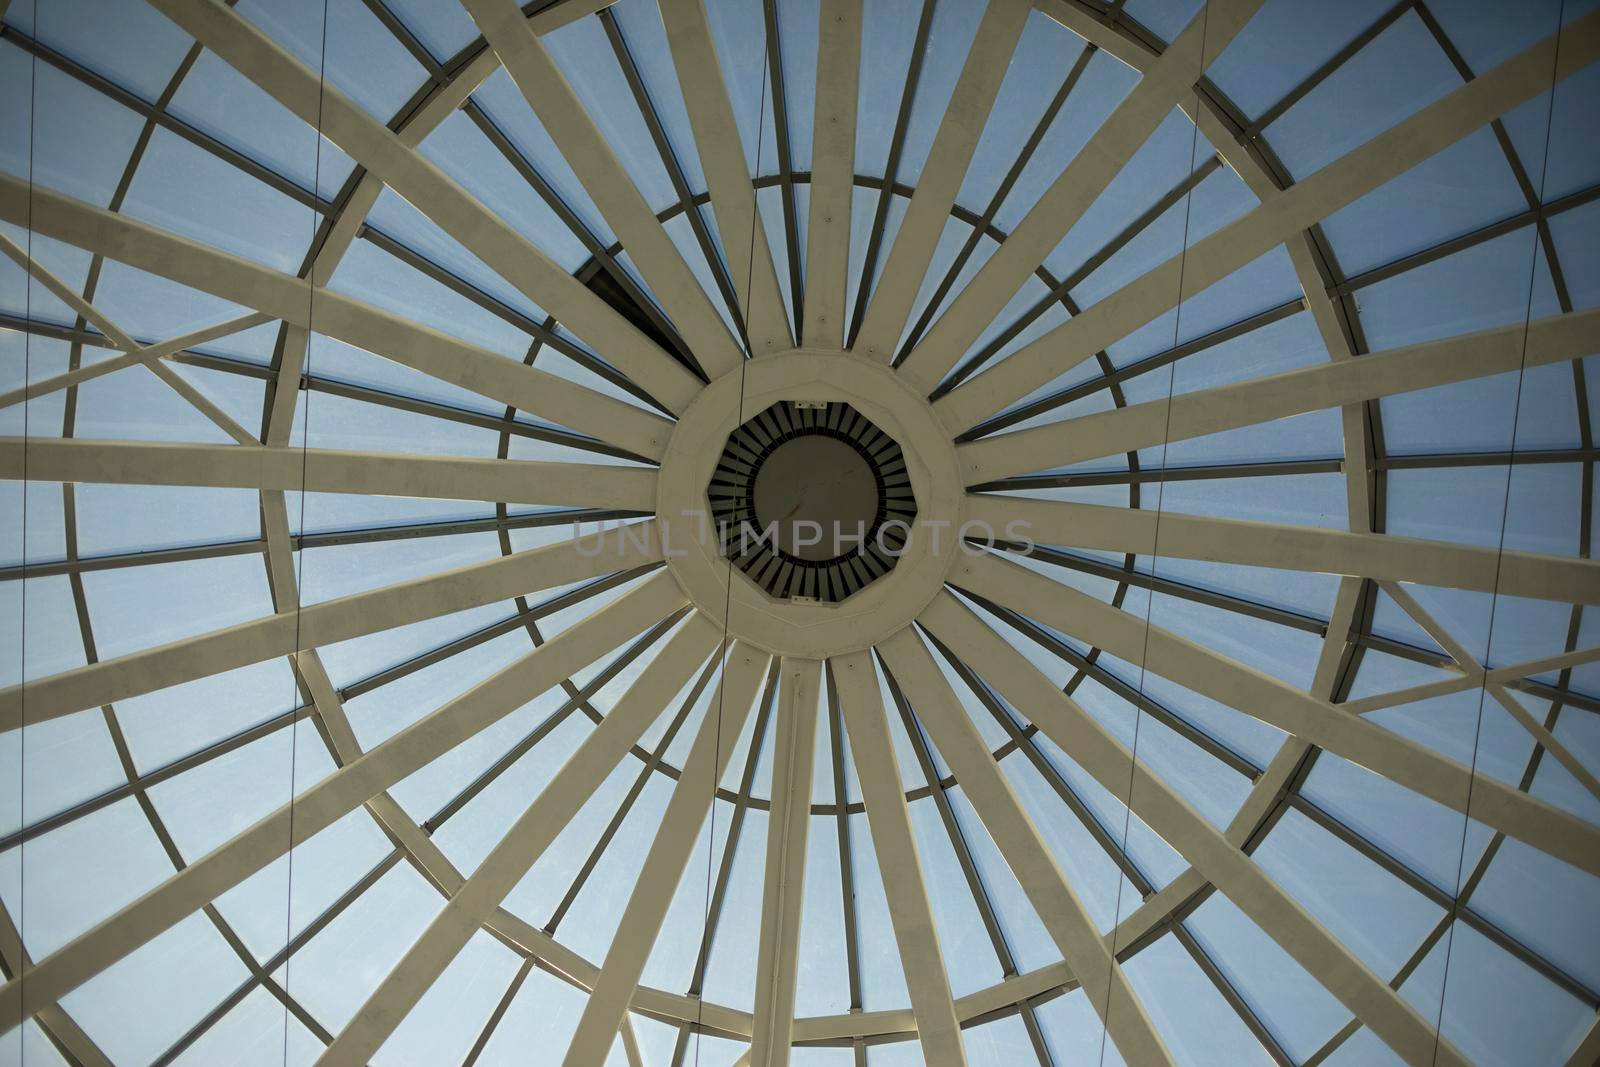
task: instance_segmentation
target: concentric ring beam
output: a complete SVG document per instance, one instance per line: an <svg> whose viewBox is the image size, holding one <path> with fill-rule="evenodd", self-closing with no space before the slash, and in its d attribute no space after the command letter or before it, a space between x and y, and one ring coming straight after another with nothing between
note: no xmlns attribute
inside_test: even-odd
<svg viewBox="0 0 1600 1067"><path fill-rule="evenodd" d="M709 192L728 269L737 291L747 278L749 286L738 292L753 356L787 349L794 346L765 226L760 222L754 189L703 0L660 0L660 13Z"/></svg>
<svg viewBox="0 0 1600 1067"><path fill-rule="evenodd" d="M784 657L781 664L778 713L765 858L762 912L757 954L754 1026L749 1057L751 1067L786 1067L789 1061L799 954L812 781L819 702L821 698L821 662Z"/></svg>
<svg viewBox="0 0 1600 1067"><path fill-rule="evenodd" d="M0 732L96 707L309 648L318 647L508 599L513 596L660 561L663 551L654 521L618 530L585 545L563 542L283 612L38 679L0 690Z"/></svg>
<svg viewBox="0 0 1600 1067"><path fill-rule="evenodd" d="M1025 473L1250 426L1296 415L1583 357L1595 350L1600 332L1600 309L1564 314L1317 365L1285 373L1177 395L996 436L957 447L967 485L974 485Z"/></svg>
<svg viewBox="0 0 1600 1067"><path fill-rule="evenodd" d="M0 989L0 1018L24 1018L51 1004L274 861L296 844L307 840L369 800L524 705L531 695L541 693L687 604L671 575L661 573L435 710L274 811L38 963L23 981L14 979Z"/></svg>
<svg viewBox="0 0 1600 1067"><path fill-rule="evenodd" d="M1600 604L1600 561L1513 551L1448 542L1293 525L1165 513L1064 501L1051 501L970 493L966 503L968 520L986 524L1001 538L1025 537L1039 543L1290 570L1347 575L1582 604Z"/></svg>
<svg viewBox="0 0 1600 1067"><path fill-rule="evenodd" d="M716 714L707 713L672 792L563 1061L566 1067L583 1067L604 1062L612 1046L713 801L715 786L728 766L744 724L756 699L772 657L743 642L732 644L713 703Z"/></svg>
<svg viewBox="0 0 1600 1067"><path fill-rule="evenodd" d="M1032 7L1032 0L988 0L973 40L876 288L852 350L885 363L892 361L905 325L980 139Z"/></svg>
<svg viewBox="0 0 1600 1067"><path fill-rule="evenodd" d="M737 367L743 356L731 333L632 179L514 0L463 0L463 4L536 115L595 203L708 374L715 378Z"/></svg>
<svg viewBox="0 0 1600 1067"><path fill-rule="evenodd" d="M896 761L876 669L870 652L858 651L830 659L831 675L838 692L880 871L925 1061L941 1065L964 1065L966 1061L959 1025L931 909L902 782Z"/></svg>
<svg viewBox="0 0 1600 1067"><path fill-rule="evenodd" d="M209 0L150 0L155 7L393 189L536 304L550 312L674 412L683 409L700 385L686 368L654 344L611 307L389 129L299 61L273 39L229 7ZM535 33L518 10L518 32L537 42Z"/></svg>
<svg viewBox="0 0 1600 1067"><path fill-rule="evenodd" d="M1213 0L1204 4L1161 57L1148 65L1139 81L928 331L899 367L920 387L931 392L1095 201L1184 96L1192 91L1207 63L1221 53L1261 6L1262 0Z"/></svg>
<svg viewBox="0 0 1600 1067"><path fill-rule="evenodd" d="M1129 797L1131 810L1219 889L1406 1062L1421 1067L1443 1064L1467 1067L1468 1061L1447 1041L1437 1037L1434 1026L1314 918L1169 786L1030 662L949 593L942 593L918 620L949 647L959 648L972 667L1014 707L1026 709L1029 719L1115 797Z"/></svg>
<svg viewBox="0 0 1600 1067"><path fill-rule="evenodd" d="M113 440L0 437L0 478L22 478L25 452L27 477L32 481L239 488L389 496L607 508L647 512L653 510L656 474L653 468L316 449L269 448L264 446L185 444Z"/></svg>
<svg viewBox="0 0 1600 1067"><path fill-rule="evenodd" d="M863 10L859 0L820 0L810 203L807 231L802 343L816 347L839 348L844 340L859 85Z"/></svg>
<svg viewBox="0 0 1600 1067"><path fill-rule="evenodd" d="M975 725L914 629L909 627L877 646L885 664L910 700L914 710L1038 915L1081 984L1125 1061L1138 1064L1173 1064L1172 1056L1082 902L1055 861L1022 803Z"/></svg>
<svg viewBox="0 0 1600 1067"><path fill-rule="evenodd" d="M1233 273L1284 241L1429 158L1550 86L1553 71L1558 82L1600 58L1600 12L1592 12L1445 96L1106 297L941 398L934 406L952 429L959 433L1010 405L1181 302Z"/></svg>
<svg viewBox="0 0 1600 1067"><path fill-rule="evenodd" d="M298 327L310 329L476 393L621 446L646 458L660 458L673 424L635 406L604 395L325 288L317 288L313 300L307 281L69 197L0 173L0 219L263 313Z"/></svg>
<svg viewBox="0 0 1600 1067"><path fill-rule="evenodd" d="M318 1064L356 1066L367 1063L438 978L587 801L719 643L722 633L702 615L695 612L658 652L614 706L554 775L437 915L318 1060Z"/></svg>
<svg viewBox="0 0 1600 1067"><path fill-rule="evenodd" d="M1594 875L1600 875L1600 827L1488 775L1480 775L1429 748L1167 630L1000 557L988 554L958 560L951 583L972 591L1202 695L1268 723L1453 810L1465 811L1470 796L1473 818Z"/></svg>

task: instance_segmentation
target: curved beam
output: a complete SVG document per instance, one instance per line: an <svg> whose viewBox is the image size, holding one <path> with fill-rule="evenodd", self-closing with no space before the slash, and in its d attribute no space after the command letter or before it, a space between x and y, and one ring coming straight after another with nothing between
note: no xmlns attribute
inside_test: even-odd
<svg viewBox="0 0 1600 1067"><path fill-rule="evenodd" d="M756 973L754 1028L747 1061L755 1067L787 1067L792 1038L804 888L816 730L821 689L820 661L784 658L781 667L777 734L771 780L771 806L767 832L763 898Z"/></svg>
<svg viewBox="0 0 1600 1067"><path fill-rule="evenodd" d="M1028 709L1028 718L1114 796L1128 796L1131 810L1216 886L1404 1060L1419 1067L1446 1064L1468 1067L1468 1061L1448 1042L1437 1037L1434 1026L1273 881L1247 855L1231 843L1169 785L1132 756L1126 747L970 610L942 592L918 621L949 647L958 648L980 675L1015 707Z"/></svg>
<svg viewBox="0 0 1600 1067"><path fill-rule="evenodd" d="M1582 357L1594 350L1600 329L1600 309L1559 315L1322 364L1273 375L1177 395L991 437L957 447L965 478L971 486L1016 475L1264 423L1295 415Z"/></svg>
<svg viewBox="0 0 1600 1067"><path fill-rule="evenodd" d="M0 219L258 311L298 327L310 329L476 393L624 447L641 456L658 460L664 452L673 423L625 402L607 396L325 288L316 287L314 298L306 281L73 198L0 173Z"/></svg>
<svg viewBox="0 0 1600 1067"><path fill-rule="evenodd" d="M1593 875L1600 875L1600 827L1487 775L1481 775L1423 745L1158 626L998 556L986 554L958 559L950 581L954 583L1207 697L1274 726L1453 810L1465 811L1470 797L1473 818Z"/></svg>
<svg viewBox="0 0 1600 1067"><path fill-rule="evenodd" d="M562 72L513 0L462 0L506 70L637 266L654 294L668 312L704 368L714 379L739 366L743 356L721 317Z"/></svg>
<svg viewBox="0 0 1600 1067"><path fill-rule="evenodd" d="M810 204L807 232L802 343L832 349L844 343L859 84L863 12L860 0L820 0Z"/></svg>
<svg viewBox="0 0 1600 1067"><path fill-rule="evenodd" d="M567 541L348 596L285 611L193 637L95 663L0 690L0 731L12 730L280 656L500 601L516 594L544 589L660 561L663 550L654 520L609 532L604 539L583 544Z"/></svg>
<svg viewBox="0 0 1600 1067"><path fill-rule="evenodd" d="M1126 285L941 398L934 407L954 431L962 432L1074 367L1191 296L1211 286L1299 232L1443 150L1494 119L1550 87L1552 70L1558 81L1600 59L1600 12L1592 12L1459 88Z"/></svg>
<svg viewBox="0 0 1600 1067"><path fill-rule="evenodd" d="M980 139L1032 7L1032 0L988 0L987 4L885 265L874 289L867 313L853 345L854 351L886 363L892 362L911 310L923 284L928 268Z"/></svg>
<svg viewBox="0 0 1600 1067"><path fill-rule="evenodd" d="M1207 517L1118 507L976 493L967 495L967 520L987 525L995 537L1065 546L1320 573L1340 574L1583 604L1600 603L1600 561L1494 549L1458 543L1285 524Z"/></svg>
<svg viewBox="0 0 1600 1067"><path fill-rule="evenodd" d="M879 654L910 700L915 711L1042 922L1084 988L1090 1002L1127 1063L1172 1065L1174 1060L1108 945L1102 938L1080 897L1068 882L985 741L914 629L909 627L879 645Z"/></svg>
<svg viewBox="0 0 1600 1067"><path fill-rule="evenodd" d="M669 408L680 412L699 390L700 383L687 369L652 343L627 320L402 139L282 48L274 39L227 6L208 0L150 0L153 6L379 178L540 307L545 308ZM518 10L517 27L532 41L538 37Z"/></svg>
<svg viewBox="0 0 1600 1067"><path fill-rule="evenodd" d="M671 575L663 572L409 726L218 847L38 963L21 979L13 979L0 989L0 1018L26 1018L62 997L283 855L380 793L524 705L532 694L541 693L687 604Z"/></svg>
<svg viewBox="0 0 1600 1067"><path fill-rule="evenodd" d="M727 768L745 722L755 702L772 656L740 641L731 647L714 700L715 713L707 712L662 817L563 1061L566 1067L581 1067L604 1062L611 1048L714 799L715 786Z"/></svg>
<svg viewBox="0 0 1600 1067"><path fill-rule="evenodd" d="M696 612L658 652L612 709L578 747L462 885L455 889L445 905L317 1061L326 1065L360 1065L368 1062L476 932L481 927L658 716L663 706L683 687L720 641L720 630Z"/></svg>
<svg viewBox="0 0 1600 1067"><path fill-rule="evenodd" d="M896 760L876 669L870 652L860 651L831 659L831 679L836 686L866 811L924 1058L926 1062L964 1067L966 1058L945 964L934 923L914 833Z"/></svg>
<svg viewBox="0 0 1600 1067"><path fill-rule="evenodd" d="M32 481L140 485L199 486L502 502L519 504L609 508L648 512L654 510L656 473L653 468L319 449L270 448L256 445L215 445L90 439L0 438L0 478L22 478L25 453L27 477Z"/></svg>
<svg viewBox="0 0 1600 1067"><path fill-rule="evenodd" d="M739 294L753 356L794 347L776 269L759 212L739 133L703 0L660 0L660 13L707 185L728 270L736 286L749 279L747 290Z"/></svg>
<svg viewBox="0 0 1600 1067"><path fill-rule="evenodd" d="M1168 48L1144 70L1140 80L1049 187L899 367L917 386L931 392L1095 201L1184 96L1192 91L1209 61L1219 55L1261 6L1262 0L1213 0L1202 7Z"/></svg>

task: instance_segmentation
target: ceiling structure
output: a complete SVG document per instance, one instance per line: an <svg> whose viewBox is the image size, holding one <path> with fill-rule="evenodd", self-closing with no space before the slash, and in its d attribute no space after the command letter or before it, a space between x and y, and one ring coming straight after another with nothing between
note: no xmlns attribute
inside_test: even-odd
<svg viewBox="0 0 1600 1067"><path fill-rule="evenodd" d="M0 1063L1135 1064L1596 1063L1600 1055L1600 568L1592 560L1600 324L1600 13L1592 2L1096 0L451 0L0 0L0 343L7 661L0 691ZM909 528L861 558L785 541L730 568L715 516Z"/></svg>

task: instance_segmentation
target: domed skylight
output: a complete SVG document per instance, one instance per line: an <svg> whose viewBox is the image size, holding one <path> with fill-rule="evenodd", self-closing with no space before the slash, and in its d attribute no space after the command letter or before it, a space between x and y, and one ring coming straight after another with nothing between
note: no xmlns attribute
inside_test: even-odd
<svg viewBox="0 0 1600 1067"><path fill-rule="evenodd" d="M760 1064L1594 1064L1600 1053L1600 566L1593 562L1600 385L1600 9L1586 0L619 0L0 0L0 455L4 463L0 724L0 1064ZM778 547L740 557L717 534L747 511Z"/></svg>

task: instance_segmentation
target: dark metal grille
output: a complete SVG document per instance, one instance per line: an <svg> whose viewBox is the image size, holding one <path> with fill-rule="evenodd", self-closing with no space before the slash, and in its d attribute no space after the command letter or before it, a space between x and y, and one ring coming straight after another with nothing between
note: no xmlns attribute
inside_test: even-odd
<svg viewBox="0 0 1600 1067"><path fill-rule="evenodd" d="M784 400L755 415L730 434L708 487L708 503L725 556L768 594L779 599L805 598L828 602L839 602L890 571L904 548L917 508L902 451L896 442L847 403L833 402L812 406ZM877 509L860 543L829 559L811 560L798 557L763 535L755 510L755 483L763 465L782 444L809 435L824 435L849 445L865 460L877 483Z"/></svg>

